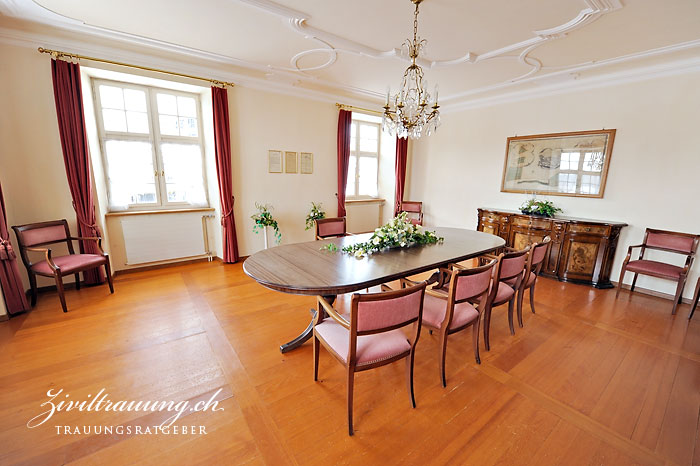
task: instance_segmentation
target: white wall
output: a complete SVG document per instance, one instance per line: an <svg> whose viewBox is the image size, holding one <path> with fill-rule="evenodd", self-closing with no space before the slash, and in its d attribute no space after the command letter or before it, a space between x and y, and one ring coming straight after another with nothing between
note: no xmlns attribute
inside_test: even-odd
<svg viewBox="0 0 700 466"><path fill-rule="evenodd" d="M415 144L410 155L410 174L407 183L407 198L424 201L426 224L475 228L477 224L476 209L481 206L515 209L526 199L525 195L500 192L506 141L508 136L611 128L617 129L604 199L593 199L553 196L548 197L564 210L564 215L628 222L629 226L623 229L611 276L611 280L617 280L628 245L641 243L645 227L700 233L700 146L697 139L700 122L700 73L662 78L494 106L444 114L441 126L436 134ZM674 283L640 275L637 286L667 293L675 292ZM683 296L691 297L700 268L697 260Z"/></svg>

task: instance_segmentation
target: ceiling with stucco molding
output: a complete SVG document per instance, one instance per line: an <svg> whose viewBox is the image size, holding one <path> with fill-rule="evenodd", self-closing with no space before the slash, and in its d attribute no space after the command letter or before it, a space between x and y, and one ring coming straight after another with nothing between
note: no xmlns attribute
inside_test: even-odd
<svg viewBox="0 0 700 466"><path fill-rule="evenodd" d="M0 13L26 21L49 25L53 28L167 52L216 62L221 70L228 66L239 75L247 70L258 78L311 92L356 96L365 100L379 100L389 86L396 88L408 61L402 42L412 34L413 6L409 0L322 0L200 0L191 3L168 0L122 0L118 2L73 0L0 0ZM420 6L419 35L428 41L420 62L430 83L439 83L442 102L449 105L496 94L535 88L544 85L557 85L637 69L700 62L700 0L425 0Z"/></svg>

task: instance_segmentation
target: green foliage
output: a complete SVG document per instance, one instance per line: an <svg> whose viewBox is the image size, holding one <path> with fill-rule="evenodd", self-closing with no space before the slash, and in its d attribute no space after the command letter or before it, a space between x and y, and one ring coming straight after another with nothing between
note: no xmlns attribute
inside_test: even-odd
<svg viewBox="0 0 700 466"><path fill-rule="evenodd" d="M326 250L331 252L335 252L339 250L338 246L334 243L330 242L332 243L329 243L320 248L320 250Z"/></svg>
<svg viewBox="0 0 700 466"><path fill-rule="evenodd" d="M550 201L546 201L538 200L534 197L524 203L520 208L521 212L525 214L539 215L551 218L558 212L562 212L562 209L557 207Z"/></svg>
<svg viewBox="0 0 700 466"><path fill-rule="evenodd" d="M311 202L311 209L306 218L306 231L314 227L314 221L320 219L326 218L326 213L322 209L322 203Z"/></svg>
<svg viewBox="0 0 700 466"><path fill-rule="evenodd" d="M275 239L278 245L281 241L281 235L277 221L272 216L271 211L273 207L267 204L260 204L256 202L255 206L258 212L251 217L254 221L253 231L257 234L268 226L273 228Z"/></svg>
<svg viewBox="0 0 700 466"><path fill-rule="evenodd" d="M351 254L358 258L391 248L406 247L411 247L417 245L422 245L440 243L444 241L444 238L436 236L435 232L427 231L423 231L421 226L413 225L409 220L406 213L402 212L386 224L376 230L367 242L361 243L357 243L343 247L342 251Z"/></svg>

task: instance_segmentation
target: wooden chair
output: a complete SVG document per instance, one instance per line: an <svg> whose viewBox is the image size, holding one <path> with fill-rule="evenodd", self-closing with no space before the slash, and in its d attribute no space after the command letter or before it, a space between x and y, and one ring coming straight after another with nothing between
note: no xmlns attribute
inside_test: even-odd
<svg viewBox="0 0 700 466"><path fill-rule="evenodd" d="M63 220L13 226L17 238L22 260L27 270L32 294L31 303L33 307L36 303L37 297L37 290L36 275L55 278L56 285L63 311L67 313L67 308L62 280L65 275L75 274L76 289L80 290L80 272L104 266L111 294L114 290L109 258L101 249L101 238L95 237L71 237L67 221ZM73 240L96 241L101 254L75 254L72 242ZM66 242L69 254L62 256L53 257L51 249L39 247ZM44 254L45 259L33 263L28 256L28 252L40 252Z"/></svg>
<svg viewBox="0 0 700 466"><path fill-rule="evenodd" d="M700 276L697 281L693 299L691 303L691 310L688 319L692 319L692 317L697 307L700 300Z"/></svg>
<svg viewBox="0 0 700 466"><path fill-rule="evenodd" d="M348 236L349 234L346 230L346 217L337 217L335 218L330 218L318 219L314 221L315 227L315 236L316 240L320 240L328 238Z"/></svg>
<svg viewBox="0 0 700 466"><path fill-rule="evenodd" d="M406 213L417 215L417 217L411 217L409 214L409 219L413 224L418 225L423 225L423 219L422 202L416 201L402 201L400 207L399 211L402 212L408 212Z"/></svg>
<svg viewBox="0 0 700 466"><path fill-rule="evenodd" d="M510 333L514 336L513 314L515 307L517 295L517 290L519 290L523 279L530 246L528 246L522 250L503 253L496 257L492 255L483 255L488 259L496 259L497 261L494 272L494 276L486 307L484 309L484 344L486 351L490 350L490 342L489 337L492 308L508 303L508 318Z"/></svg>
<svg viewBox="0 0 700 466"><path fill-rule="evenodd" d="M392 363L406 357L406 377L409 396L412 407L416 407L413 386L413 375L415 348L420 335L423 300L426 282L412 287L384 292L352 295L350 315L340 315L332 305L322 297L318 297L319 309L313 324L314 381L318 381L318 368L320 347L321 343L347 370L347 413L349 435L353 435L353 389L355 372L367 370ZM412 338L408 340L400 328L413 324ZM332 318L324 320L324 311ZM383 289L391 289L383 285Z"/></svg>
<svg viewBox="0 0 700 466"><path fill-rule="evenodd" d="M518 288L517 307L518 325L523 328L522 313L522 305L524 298L525 291L529 290L530 307L533 314L535 313L534 297L535 287L539 274L540 273L551 246L551 238L547 236L540 242L532 244L525 266L525 272L519 290ZM515 279L511 279L509 283L515 284Z"/></svg>
<svg viewBox="0 0 700 466"><path fill-rule="evenodd" d="M630 289L631 294L634 290L638 275L642 274L677 282L676 292L673 300L672 314L676 313L677 307L682 298L682 292L700 240L700 235L646 228L643 244L629 246L627 255L622 265L616 297L618 297L622 286L625 273L629 271L635 273ZM681 267L658 261L644 259L644 254L647 249L669 252L686 256L685 266ZM636 248L641 248L637 260L631 260L632 250Z"/></svg>
<svg viewBox="0 0 700 466"><path fill-rule="evenodd" d="M453 263L449 269L440 268L439 272L440 276L438 283L432 288L426 289L423 305L423 312L422 325L430 330L438 332L440 339L440 378L442 385L446 388L446 372L445 368L447 336L472 326L473 346L476 363L480 365L479 346L479 336L481 315L487 303L488 295L494 270L497 260L493 260L484 266L473 268L465 268ZM417 284L406 279L402 279L402 285L408 283ZM478 304L472 305L468 300L477 300Z"/></svg>

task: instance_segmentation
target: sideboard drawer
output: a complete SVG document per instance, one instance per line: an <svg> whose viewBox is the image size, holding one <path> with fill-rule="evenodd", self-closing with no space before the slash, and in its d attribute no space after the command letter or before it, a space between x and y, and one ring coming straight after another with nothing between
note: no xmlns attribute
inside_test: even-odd
<svg viewBox="0 0 700 466"><path fill-rule="evenodd" d="M550 229L552 224L551 220L540 219L527 216L515 216L513 219L513 224L519 226L523 226L533 228L537 228Z"/></svg>
<svg viewBox="0 0 700 466"><path fill-rule="evenodd" d="M607 235L609 227L604 225L598 225L582 224L570 223L569 226L569 231L573 233L586 233L598 235Z"/></svg>

